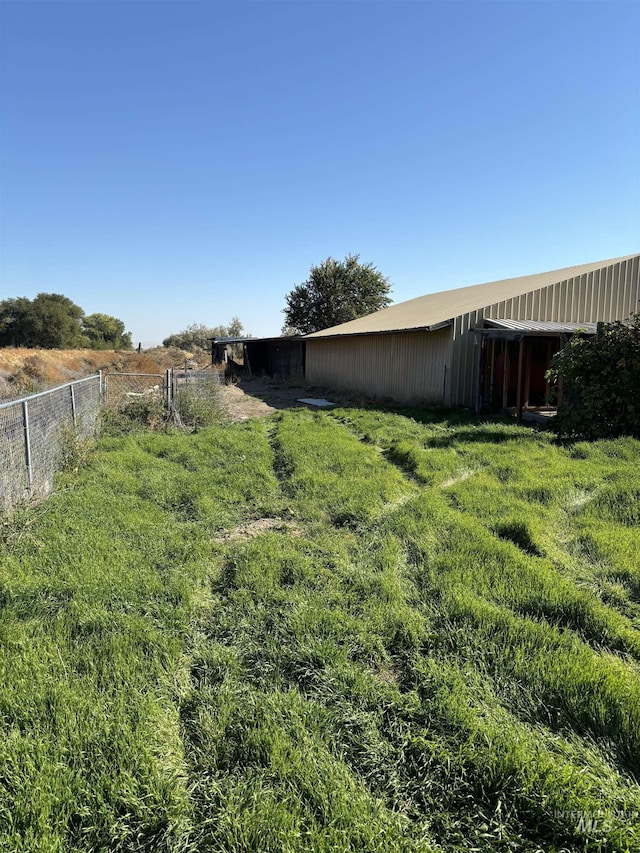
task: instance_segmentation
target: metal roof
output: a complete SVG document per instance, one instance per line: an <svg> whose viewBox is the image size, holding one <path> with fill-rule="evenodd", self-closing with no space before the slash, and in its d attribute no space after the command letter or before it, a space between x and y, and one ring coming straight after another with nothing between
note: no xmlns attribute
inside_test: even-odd
<svg viewBox="0 0 640 853"><path fill-rule="evenodd" d="M207 339L216 344L254 343L281 342L287 342L304 340L304 336L284 336L266 337L262 338L250 336L222 337L215 337Z"/></svg>
<svg viewBox="0 0 640 853"><path fill-rule="evenodd" d="M578 323L526 320L521 321L509 319L495 319L485 318L484 322L494 328L515 331L554 334L572 334L579 330L582 330L589 334L596 334L597 328L597 323L589 322L582 322Z"/></svg>
<svg viewBox="0 0 640 853"><path fill-rule="evenodd" d="M637 256L633 254L626 256L520 277L486 283L425 295L396 304L358 319L310 334L306 338L313 339L340 336L426 329L431 329L469 312L481 309L502 301L622 262Z"/></svg>

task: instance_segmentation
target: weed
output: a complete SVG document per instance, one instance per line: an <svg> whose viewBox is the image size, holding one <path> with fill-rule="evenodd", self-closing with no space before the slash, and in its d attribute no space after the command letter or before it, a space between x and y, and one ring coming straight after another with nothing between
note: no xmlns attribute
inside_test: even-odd
<svg viewBox="0 0 640 853"><path fill-rule="evenodd" d="M60 458L60 472L76 472L87 464L95 447L95 439L91 436L83 435L78 426L67 424L61 430L59 436Z"/></svg>
<svg viewBox="0 0 640 853"><path fill-rule="evenodd" d="M159 396L150 394L131 398L125 398L115 407L103 409L101 413L100 431L106 436L122 436L143 429L159 429L165 422L165 405Z"/></svg>
<svg viewBox="0 0 640 853"><path fill-rule="evenodd" d="M176 392L174 402L176 411L182 423L186 426L196 430L220 424L225 418L224 409L220 399L217 375L213 375L204 379L193 380L188 384L180 385Z"/></svg>

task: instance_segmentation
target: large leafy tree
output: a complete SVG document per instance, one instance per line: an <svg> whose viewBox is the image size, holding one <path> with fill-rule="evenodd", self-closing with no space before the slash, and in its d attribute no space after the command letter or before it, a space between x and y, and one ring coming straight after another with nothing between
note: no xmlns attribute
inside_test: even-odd
<svg viewBox="0 0 640 853"><path fill-rule="evenodd" d="M625 434L640 437L640 314L635 314L626 322L603 323L596 336L583 336L577 333L553 358L548 375L551 380L563 380L563 397L554 426L561 436L572 439L583 438L591 439L612 437Z"/></svg>
<svg viewBox="0 0 640 853"><path fill-rule="evenodd" d="M30 315L31 301L24 297L4 299L0 304L0 346L25 346L25 342L28 332L28 325L30 321Z"/></svg>
<svg viewBox="0 0 640 853"><path fill-rule="evenodd" d="M25 297L11 298L0 302L0 346L18 346L32 348L65 349L90 347L96 349L122 349L131 347L130 335L124 331L124 322L104 314L85 315L83 309L62 294L40 293L32 301Z"/></svg>
<svg viewBox="0 0 640 853"><path fill-rule="evenodd" d="M25 298L9 299L0 303L0 344L29 347L50 348L70 348L86 346L88 343L82 332L81 323L84 313L82 309L65 296L59 294L39 293L32 302Z"/></svg>
<svg viewBox="0 0 640 853"><path fill-rule="evenodd" d="M33 347L66 349L87 346L87 341L82 332L81 321L84 316L84 311L70 299L60 294L39 293L31 304L30 313L29 335L27 345Z"/></svg>
<svg viewBox="0 0 640 853"><path fill-rule="evenodd" d="M92 349L107 350L127 350L132 348L131 332L126 332L124 322L112 316L102 313L94 313L83 318L81 323L83 332L88 339Z"/></svg>
<svg viewBox="0 0 640 853"><path fill-rule="evenodd" d="M286 296L285 319L284 328L306 334L346 322L387 307L391 301L389 280L370 263L360 263L358 255L347 255L343 261L337 261L330 257L317 266L312 266L307 281L298 285Z"/></svg>
<svg viewBox="0 0 640 853"><path fill-rule="evenodd" d="M229 324L210 327L201 324L193 323L181 332L175 333L163 340L163 347L176 347L186 350L208 350L210 346L210 339L216 337L238 337L244 334L244 327L238 317L233 317Z"/></svg>

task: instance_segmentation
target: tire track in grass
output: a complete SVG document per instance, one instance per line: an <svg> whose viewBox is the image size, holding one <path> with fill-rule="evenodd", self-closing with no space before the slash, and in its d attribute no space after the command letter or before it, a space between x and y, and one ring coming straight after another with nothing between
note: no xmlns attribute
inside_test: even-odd
<svg viewBox="0 0 640 853"><path fill-rule="evenodd" d="M605 488L601 486L590 491L577 492L559 511L557 525L553 533L555 542L564 564L580 585L588 589L609 607L619 612L640 631L640 566L637 555L640 551L640 535L632 526L620 525L608 519L598 519L591 509Z"/></svg>
<svg viewBox="0 0 640 853"><path fill-rule="evenodd" d="M592 612L595 603L573 588L572 584L566 582L564 585L565 593L569 593L574 606L571 608L572 614L566 623L563 602L558 601L559 609L556 613L552 607L550 611L546 606L542 612L537 605L531 613L548 621L551 630L558 622L558 617L569 627L573 629L577 627L575 620L578 617L578 624L583 624L583 628L587 630L585 635L584 629L578 632L586 643L585 653L590 644L594 645L596 651L604 645L619 651L630 652L639 652L638 635L631 633L631 625L623 620L616 620L614 616L602 607L597 608L598 613ZM617 740L621 764L633 772L637 772L637 766L635 758L635 746L629 747L630 751L625 752L628 746L627 737L623 731ZM514 611L512 607L514 602L509 594L505 599L501 598L495 604L505 608L505 617L510 611L514 619L523 618L516 615L518 609L526 618L526 614L530 609L530 605L522 609L522 604ZM527 564L531 563L531 554L519 547L519 542L515 541L506 546L508 548L512 546L521 549ZM573 697L571 701L574 706L569 714L571 718L580 713ZM599 683L606 669L604 659L601 666L602 673L596 675L595 681ZM474 530L468 529L466 536L471 543L475 537ZM361 440L370 441L370 437L357 430ZM549 575L548 582L557 584L559 578ZM456 525L455 517L451 515L449 509L448 515L451 524ZM530 581L534 582L538 574L537 569L532 576L528 569L530 576ZM471 583L470 590L474 585L473 572L468 579ZM464 476L456 480L459 484L469 478ZM341 422L349 425L350 421L342 416ZM600 735L606 736L605 728L600 727ZM489 601L492 597L490 589L485 589L482 594L489 592ZM611 706L611 713L615 713L615 702ZM454 483L445 481L441 485L448 486ZM559 685L557 681L552 690L557 691ZM619 712L624 718L624 708L620 708ZM499 678L499 671L496 670L495 676ZM459 629L460 631L464 626L464 622ZM600 622L600 628L598 628L598 618ZM411 474L415 473L412 466ZM600 706L597 712L601 713ZM484 643L486 648L487 639ZM487 554L484 559L490 556ZM541 583L543 578L539 578Z"/></svg>
<svg viewBox="0 0 640 853"><path fill-rule="evenodd" d="M374 436L362 431L356 423L343 412L331 411L326 414L364 445L372 448L378 453L391 465L396 468L410 486L424 486L424 481L417 475L415 463L393 445L388 447L380 445Z"/></svg>
<svg viewBox="0 0 640 853"><path fill-rule="evenodd" d="M429 440L427 435L423 436L421 441L415 434L415 427L425 429L424 425L414 424L414 428L409 430L411 437L398 440L388 440L380 444L377 434L364 432L354 420L342 412L329 412L332 417L362 442L374 448L410 482L421 488L433 485L445 489L465 480L482 470L484 466L468 466L461 460L452 467L447 478L434 482L437 465L428 474L424 469L424 462L428 454L442 461L442 452L440 446L442 442L442 431L438 430L439 439L433 447L425 446L424 442Z"/></svg>
<svg viewBox="0 0 640 853"><path fill-rule="evenodd" d="M581 582L573 560L570 565L555 552L552 560L544 552L544 545L538 546L537 533L519 508L522 501L514 496L513 506L505 497L507 515L500 521L486 517L486 509L496 497L510 488L511 478L518 472L517 459L522 453L521 441L514 445L514 466L498 467L499 482L494 482L492 469L484 453L476 454L475 462L482 461L482 468L472 468L459 455L455 462L458 474L447 479L435 478L448 505L457 515L459 522L452 516L450 524L463 523L470 543L479 537L484 540L482 564L491 559L492 549L500 557L501 573L513 574L513 585L498 596L486 584L481 593L521 613L544 619L552 626L559 626L575 630L582 639L597 650L604 647L615 653L630 654L640 660L640 639L634 619L635 611L622 614L607 606L588 584ZM429 488L426 477L420 473L420 454L424 455L424 448L403 443L401 453L395 439L394 428L399 423L395 415L384 434L385 450L393 449L389 458L412 478L421 481L423 488ZM347 415L340 412L332 414L365 442L376 442L379 432L370 423L367 433ZM557 448L536 439L534 461L542 454L559 455ZM506 547L516 549L512 562L517 565L517 571L512 571L509 562L502 559ZM414 443L424 440L417 431L419 425L411 423L408 430ZM530 587L529 594L514 600L513 593L523 586L523 580ZM549 537L554 537L563 526L561 518L555 525L548 524ZM478 493L479 514L465 496ZM503 542L494 546L483 531ZM472 584L481 577L482 572L468 579ZM453 467L448 460L441 460L448 471ZM481 476L482 484L477 484L471 475ZM547 514L548 488L543 509ZM537 489L520 487L528 494ZM438 442L446 442L438 430Z"/></svg>
<svg viewBox="0 0 640 853"><path fill-rule="evenodd" d="M431 655L424 634L435 627L429 614L447 616L434 578L422 605L416 583L424 578L424 563L438 534L437 513L456 519L436 489L409 490L359 517L354 514L346 531L325 526L343 495L330 492L335 480L316 484L311 472L292 483L285 465L279 467L293 512L313 522L312 539L271 531L252 541L228 543L223 555L231 570L218 579L215 604L191 675L198 688L186 713L199 772L195 787L199 822L213 827L220 845L239 838L246 847L262 833L272 850L303 828L318 834L328 819L339 831L318 847L317 836L307 835L305 849L429 849L410 844L407 825L389 824L386 812L371 808L377 797L388 798L393 813L406 815L416 831L426 837L425 814L444 850L532 850L542 842L582 850L584 839L572 824L571 811L607 808L621 810L638 802L636 788L624 790L606 764L601 764L608 794L600 796L597 753L592 756L594 772L586 775L570 742L541 730L542 748L536 741L536 731L499 706L503 697L482 699L493 683L489 675L474 667L479 693L469 687L468 661ZM366 815L374 835L362 836L346 814L328 808L322 792L332 787L340 792L335 799ZM622 851L637 839L628 827L616 827L609 837L593 836L594 849ZM413 567L389 551L382 575L374 560L377 548L389 549L393 542L418 548ZM432 499L421 519L410 518L428 493ZM354 778L366 780L366 793L343 772L347 763ZM406 536L396 527L399 516L407 520ZM311 809L299 799L300 791L310 797ZM304 441L298 454L304 474ZM251 773L258 782L242 781ZM430 662L423 672L419 661Z"/></svg>
<svg viewBox="0 0 640 853"><path fill-rule="evenodd" d="M605 604L593 589L593 570L589 582L587 566L582 570L566 550L548 555L544 552L567 525L568 513L575 514L578 510L564 506L574 495L594 497L603 488L601 483L590 484L596 472L576 472L576 482L567 496L563 478L567 461L556 447L532 435L533 443L531 465L548 458L557 461L550 481L539 484L538 465L533 483L521 478L521 472L526 470L531 451L518 440L512 449L513 464L502 464L503 454L497 459L496 478L485 452L472 461L483 462L482 468L473 468L463 459L457 459L458 474L438 483L450 508L456 511L458 522L452 517L448 526L463 523L470 543L479 537L484 541L481 565L491 558L492 547L500 558L501 572L511 574L509 562L502 559L506 548L516 548L513 559L517 565L513 590L518 589L524 576L531 588L531 595L515 602L510 591L506 590L507 597L492 595L488 588L481 592L523 613L538 616L553 625L575 629L584 641L598 649L604 646L614 652L630 653L640 658L640 644L633 605L627 605L627 613L620 614ZM418 424L410 422L408 428L394 415L383 435L384 449L397 448L391 457L413 478L418 477L422 441L426 440ZM380 428L368 413L363 414L364 425L343 412L333 414L363 441L377 443ZM528 497L527 507L531 506L530 494L543 496L543 505L537 508L545 519L559 508L561 516L554 515L555 524L544 523L545 538L539 543L539 529L543 522L534 515L532 522L526 516L522 496ZM400 454L393 430L397 425L410 435L413 448L405 441ZM497 501L500 519L489 517L486 510ZM494 547L483 531L505 543ZM560 477L560 505L553 497ZM480 475L481 483L472 482L472 473ZM438 443L447 443L438 429ZM604 473L614 469L610 459ZM515 493L514 504L508 499L511 492ZM634 598L634 588L631 580L630 598ZM623 582L630 584L626 573L622 575ZM443 460L446 469L452 467L447 460Z"/></svg>
<svg viewBox="0 0 640 853"><path fill-rule="evenodd" d="M284 490L295 501L301 516L314 521L329 519L334 526L354 529L373 520L384 511L385 505L416 493L416 487L372 448L366 445L327 413L298 409L285 412L277 418L273 440L274 451Z"/></svg>
<svg viewBox="0 0 640 853"><path fill-rule="evenodd" d="M195 765L192 780L198 824L210 826L210 842L225 850L233 837L241 849L343 851L363 850L426 853L433 849L424 828L413 824L343 758L340 732L334 732L337 707L330 697L347 673L363 678L371 655L378 655L379 641L373 636L365 642L357 610L366 603L352 588L356 578L348 560L354 534L315 524L312 539L272 530L250 540L232 540L220 552L222 567L213 587L214 603L191 660L192 689L183 703L183 724ZM314 517L306 503L301 515ZM394 625L384 620L393 635ZM320 508L325 493L320 490Z"/></svg>

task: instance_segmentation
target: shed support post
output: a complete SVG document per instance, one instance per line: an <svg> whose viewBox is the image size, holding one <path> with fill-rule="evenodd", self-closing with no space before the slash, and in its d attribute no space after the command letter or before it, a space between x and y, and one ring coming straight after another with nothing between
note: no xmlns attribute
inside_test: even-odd
<svg viewBox="0 0 640 853"><path fill-rule="evenodd" d="M530 338L525 343L526 353L525 358L524 393L524 407L525 409L529 408L530 402L530 391L531 369L531 346L532 342Z"/></svg>
<svg viewBox="0 0 640 853"><path fill-rule="evenodd" d="M519 341L518 360L517 388L516 405L516 414L518 422L522 422L522 388L524 351L524 344L525 338L523 334Z"/></svg>
<svg viewBox="0 0 640 853"><path fill-rule="evenodd" d="M559 409L562 403L563 395L563 377L561 374L558 379L557 409ZM566 346L567 340L567 336L563 334L560 337L560 348L562 349Z"/></svg>
<svg viewBox="0 0 640 853"><path fill-rule="evenodd" d="M506 409L508 404L508 389L510 368L509 349L509 341L504 339L504 355L503 368L504 372L503 375L503 400L502 405L503 409Z"/></svg>
<svg viewBox="0 0 640 853"><path fill-rule="evenodd" d="M483 336L476 336L475 347L477 361L476 364L476 377L475 400L475 407L474 405L475 414L480 414L482 410L482 405L483 401L482 397L481 388L482 371L484 360L484 348L485 340Z"/></svg>
<svg viewBox="0 0 640 853"><path fill-rule="evenodd" d="M494 401L495 372L495 357L496 341L494 337L491 341L491 357L490 368L489 391L489 404L492 409L495 404Z"/></svg>
<svg viewBox="0 0 640 853"><path fill-rule="evenodd" d="M552 341L548 339L547 343L546 354L546 369L544 374L549 369L551 365L551 361L553 354L553 350ZM551 387L550 380L545 376L546 381L545 388L545 405L550 407L551 403Z"/></svg>

